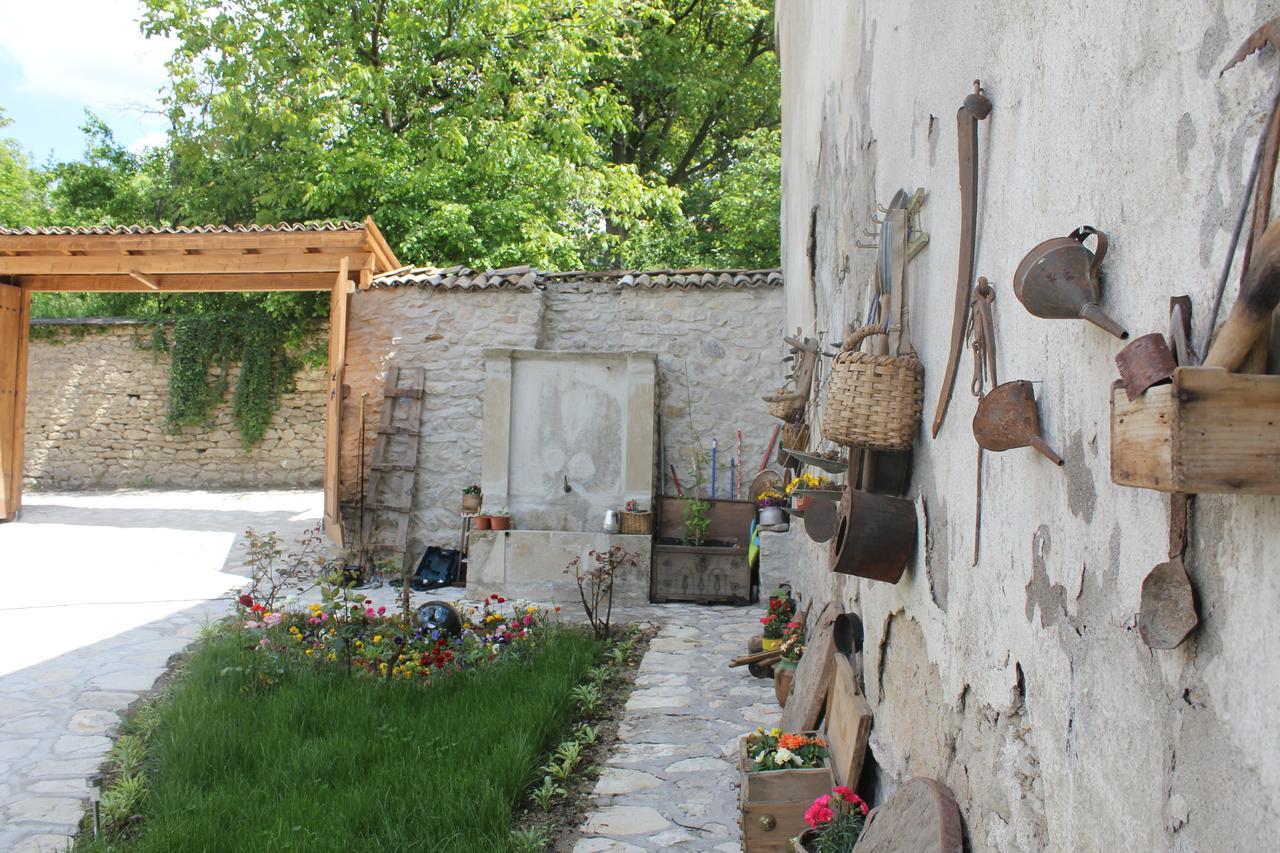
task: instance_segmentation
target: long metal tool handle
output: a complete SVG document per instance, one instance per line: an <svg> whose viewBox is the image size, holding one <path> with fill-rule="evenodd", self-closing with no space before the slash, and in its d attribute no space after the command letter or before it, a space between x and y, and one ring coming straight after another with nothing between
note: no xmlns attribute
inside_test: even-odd
<svg viewBox="0 0 1280 853"><path fill-rule="evenodd" d="M932 425L932 435L935 439L941 428L953 391L967 324L970 293L973 282L976 247L977 190L978 186L977 123L990 114L991 104L982 91L980 81L974 81L974 93L968 96L957 113L959 170L962 215L957 285L949 356Z"/></svg>
<svg viewBox="0 0 1280 853"><path fill-rule="evenodd" d="M1216 289L1212 308L1200 339L1202 349L1207 351L1219 313L1245 219L1250 207L1254 188L1260 169L1271 127L1280 108L1280 87L1278 85L1273 97L1272 107L1258 142L1250 170L1243 189L1241 201L1236 220L1228 246L1223 268Z"/></svg>

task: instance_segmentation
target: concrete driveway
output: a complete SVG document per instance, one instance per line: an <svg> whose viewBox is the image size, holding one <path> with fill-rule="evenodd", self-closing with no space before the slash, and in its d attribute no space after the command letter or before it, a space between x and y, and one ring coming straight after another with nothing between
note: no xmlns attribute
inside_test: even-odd
<svg viewBox="0 0 1280 853"><path fill-rule="evenodd" d="M232 493L153 491L123 491L107 493L29 493L18 521L0 526L0 569L6 594L0 601L0 850L63 850L80 819L86 802L85 779L101 765L122 712L164 672L168 658L198 637L204 623L228 613L230 593L243 585L243 531L275 531L289 541L321 522L322 494L308 491Z"/></svg>

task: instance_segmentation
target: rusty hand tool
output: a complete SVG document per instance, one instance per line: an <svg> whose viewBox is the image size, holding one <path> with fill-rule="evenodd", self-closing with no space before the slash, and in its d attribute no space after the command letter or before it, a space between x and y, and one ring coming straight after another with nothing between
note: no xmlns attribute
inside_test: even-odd
<svg viewBox="0 0 1280 853"><path fill-rule="evenodd" d="M985 394L985 387L988 377L993 386L998 384L992 308L996 293L985 277L979 277L971 298L969 329L970 345L974 353L973 377L970 388L972 394L981 402ZM985 448L979 443L975 479L975 521L973 555L972 565L976 566L979 560L982 504L982 479Z"/></svg>
<svg viewBox="0 0 1280 853"><path fill-rule="evenodd" d="M951 397L964 338L975 261L978 176L977 133L978 122L988 117L993 106L984 93L979 80L974 80L974 92L966 97L957 113L959 174L961 198L961 226L957 284L949 355L932 426L931 434L935 439L941 428Z"/></svg>
<svg viewBox="0 0 1280 853"><path fill-rule="evenodd" d="M1251 192L1256 188L1251 228L1241 265L1241 289L1249 267L1254 244L1260 239L1270 217L1271 197L1280 149L1280 79L1270 102L1272 106L1263 133L1259 139L1249 173L1244 185L1237 217L1228 246L1223 268L1215 292L1213 305L1201 341L1209 341L1217 320L1245 217L1249 209ZM1275 18L1262 25L1250 35L1220 72L1220 76L1269 43L1276 52L1280 52L1280 18Z"/></svg>
<svg viewBox="0 0 1280 853"><path fill-rule="evenodd" d="M1128 339L1128 332L1099 308L1101 296L1100 266L1107 253L1108 241L1106 235L1092 226L1083 225L1064 237L1053 238L1040 243L1025 255L1015 272L1013 285L1016 297L1032 315L1045 319L1086 319L1119 339ZM1091 252L1082 244L1091 236L1096 237L1096 252Z"/></svg>
<svg viewBox="0 0 1280 853"><path fill-rule="evenodd" d="M1244 359L1255 342L1269 326L1272 314L1280 300L1280 220L1268 226L1260 241L1257 255L1247 272L1238 297L1223 327L1210 348L1204 362L1205 367L1221 367L1233 371Z"/></svg>

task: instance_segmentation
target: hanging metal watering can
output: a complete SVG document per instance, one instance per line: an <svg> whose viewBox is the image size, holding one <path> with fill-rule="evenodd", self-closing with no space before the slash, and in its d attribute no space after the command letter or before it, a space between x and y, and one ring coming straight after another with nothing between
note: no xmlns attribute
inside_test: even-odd
<svg viewBox="0 0 1280 853"><path fill-rule="evenodd" d="M1014 277L1014 293L1032 315L1046 319L1086 319L1120 339L1126 339L1129 332L1100 309L1101 291L1099 269L1108 249L1107 236L1091 226L1081 226L1069 235L1045 241L1033 248L1020 263ZM1097 236L1097 252L1091 252L1082 244L1090 236Z"/></svg>

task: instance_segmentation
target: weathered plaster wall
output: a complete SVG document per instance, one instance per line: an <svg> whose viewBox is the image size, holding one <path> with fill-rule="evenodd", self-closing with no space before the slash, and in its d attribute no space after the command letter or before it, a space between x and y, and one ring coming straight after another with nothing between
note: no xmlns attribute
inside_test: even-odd
<svg viewBox="0 0 1280 853"><path fill-rule="evenodd" d="M345 382L351 389L344 408L342 473L346 498L354 496L358 402L363 392L369 393L366 417L370 433L377 426L385 364L427 367L428 376L409 552L416 557L427 544L457 546L461 487L481 481L484 349L499 348L575 351L652 352L657 353L660 441L687 489L693 480L693 433L699 433L708 453L713 437L720 443L719 494L724 495L738 428L743 432L744 456L749 472L757 468L775 423L765 413L758 395L777 386L782 348L781 287L713 289L621 287L615 282L556 283L535 289L450 289L426 286L379 287L353 295Z"/></svg>
<svg viewBox="0 0 1280 853"><path fill-rule="evenodd" d="M800 589L860 611L866 626L865 678L876 717L871 739L881 796L912 774L936 775L956 790L974 850L1260 850L1280 818L1280 625L1273 616L1280 606L1280 498L1203 496L1197 503L1190 565L1204 625L1177 651L1151 652L1134 628L1142 578L1166 553L1167 498L1111 484L1108 469L1108 392L1119 342L1082 322L1035 320L1016 302L1010 282L1019 260L1034 244L1087 223L1107 231L1113 243L1104 267L1105 308L1136 334L1167 328L1167 296L1188 292L1203 324L1278 59L1268 51L1219 79L1217 72L1252 29L1277 11L1268 4L1199 2L1180 6L1175 16L1160 3L967 4L810 1L778 3L784 115L783 230L787 322L835 336L862 300L873 257L854 246L875 208L900 188L927 188L922 224L932 241L909 269L913 340L926 367L926 421L931 415L947 353L958 249L959 210L955 110L980 77L995 108L980 130L981 194L977 271L995 284L1000 378L1037 380L1043 431L1067 461L1059 470L1029 450L987 455L981 561L971 567L975 451L966 359L943 433L918 440L912 489L921 525L920 544L901 584L890 586L829 575L824 552L794 527Z"/></svg>
<svg viewBox="0 0 1280 853"><path fill-rule="evenodd" d="M322 478L325 389L323 368L306 368L298 374L296 391L285 395L260 445L245 451L231 419L229 401L219 408L212 429L188 427L173 435L166 431L170 356L145 350L137 344L150 338L150 327L128 324L96 327L41 325L44 330L54 329L54 339L33 338L30 345L24 472L28 488L205 487L293 488L319 486Z"/></svg>

